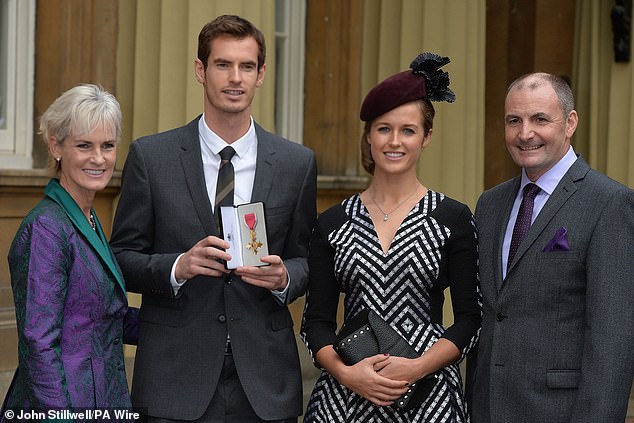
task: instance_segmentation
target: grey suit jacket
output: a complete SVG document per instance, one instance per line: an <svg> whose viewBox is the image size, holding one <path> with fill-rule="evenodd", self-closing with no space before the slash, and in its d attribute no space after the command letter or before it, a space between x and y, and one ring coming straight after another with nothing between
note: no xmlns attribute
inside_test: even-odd
<svg viewBox="0 0 634 423"><path fill-rule="evenodd" d="M199 139L198 118L183 127L139 139L132 144L123 172L121 195L114 221L111 244L124 275L128 290L143 294L140 316L140 331L132 387L133 406L152 416L173 419L197 419L205 411L215 391L223 363L225 338L230 333L234 359L240 380L255 411L262 419L281 419L299 416L302 411L302 391L300 366L291 316L286 305L279 302L270 291L247 284L233 274L227 278L196 277L186 282L175 297L169 281L171 268L178 255L186 251L205 236L218 235L205 185ZM289 302L303 294L307 284L307 258L310 233L316 217L316 165L314 155L309 149L269 133L256 124L258 141L257 162L251 201L264 201L269 242L269 252L282 257L290 275Z"/></svg>
<svg viewBox="0 0 634 423"><path fill-rule="evenodd" d="M478 202L475 214L479 232L480 276L483 299L483 323L477 354L477 368L470 368L472 422L477 423L516 423L557 422L620 423L624 422L634 369L634 191L591 169L582 158L578 158L559 184L537 217L520 247L505 280L502 280L502 244L512 205L520 184L519 176L482 194ZM566 228L569 250L551 251L545 247L561 227Z"/></svg>

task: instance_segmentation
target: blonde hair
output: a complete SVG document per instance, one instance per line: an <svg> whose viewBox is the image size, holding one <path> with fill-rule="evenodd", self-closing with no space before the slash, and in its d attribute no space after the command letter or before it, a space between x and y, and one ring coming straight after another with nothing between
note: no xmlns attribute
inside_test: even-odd
<svg viewBox="0 0 634 423"><path fill-rule="evenodd" d="M116 98L102 87L94 84L81 84L70 89L59 96L48 108L41 117L39 130L48 146L50 138L55 138L57 144L62 144L68 136L80 136L88 134L102 126L113 131L116 140L120 138L122 116L120 106Z"/></svg>

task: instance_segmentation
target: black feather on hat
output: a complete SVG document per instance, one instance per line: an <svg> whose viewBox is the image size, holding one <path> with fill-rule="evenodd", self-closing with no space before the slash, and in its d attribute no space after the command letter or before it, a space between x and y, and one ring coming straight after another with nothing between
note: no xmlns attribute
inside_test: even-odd
<svg viewBox="0 0 634 423"><path fill-rule="evenodd" d="M433 53L425 52L417 56L410 64L410 68L415 75L424 75L426 82L426 90L427 98L431 101L445 101L451 103L455 101L455 94L449 87L449 74L439 69L450 62L449 57L443 57Z"/></svg>

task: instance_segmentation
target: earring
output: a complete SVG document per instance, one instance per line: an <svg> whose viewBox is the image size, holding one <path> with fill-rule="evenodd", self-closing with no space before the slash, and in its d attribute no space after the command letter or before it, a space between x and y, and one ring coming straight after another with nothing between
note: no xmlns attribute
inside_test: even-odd
<svg viewBox="0 0 634 423"><path fill-rule="evenodd" d="M58 162L59 163L61 159L62 158L57 157L56 159L55 157L56 162Z"/></svg>

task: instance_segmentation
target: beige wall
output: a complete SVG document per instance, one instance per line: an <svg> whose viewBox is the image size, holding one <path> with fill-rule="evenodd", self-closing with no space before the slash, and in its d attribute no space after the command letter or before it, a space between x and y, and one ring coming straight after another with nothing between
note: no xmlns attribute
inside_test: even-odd
<svg viewBox="0 0 634 423"><path fill-rule="evenodd" d="M613 3L588 0L578 0L574 59L575 57L573 88L577 102L576 107L579 114L579 126L572 145L587 158L591 166L629 187L634 187L634 102L634 67L631 63L618 63L614 61L610 14Z"/></svg>
<svg viewBox="0 0 634 423"><path fill-rule="evenodd" d="M484 150L484 90L485 22L486 2L482 0L452 0L439 2L435 0L366 0L364 14L362 95L379 81L394 73L408 68L412 59L423 50L450 57L451 63L442 68L450 74L450 85L456 94L456 103L435 103L436 114L431 146L425 150L419 164L419 176L426 185L474 207L483 186Z"/></svg>

